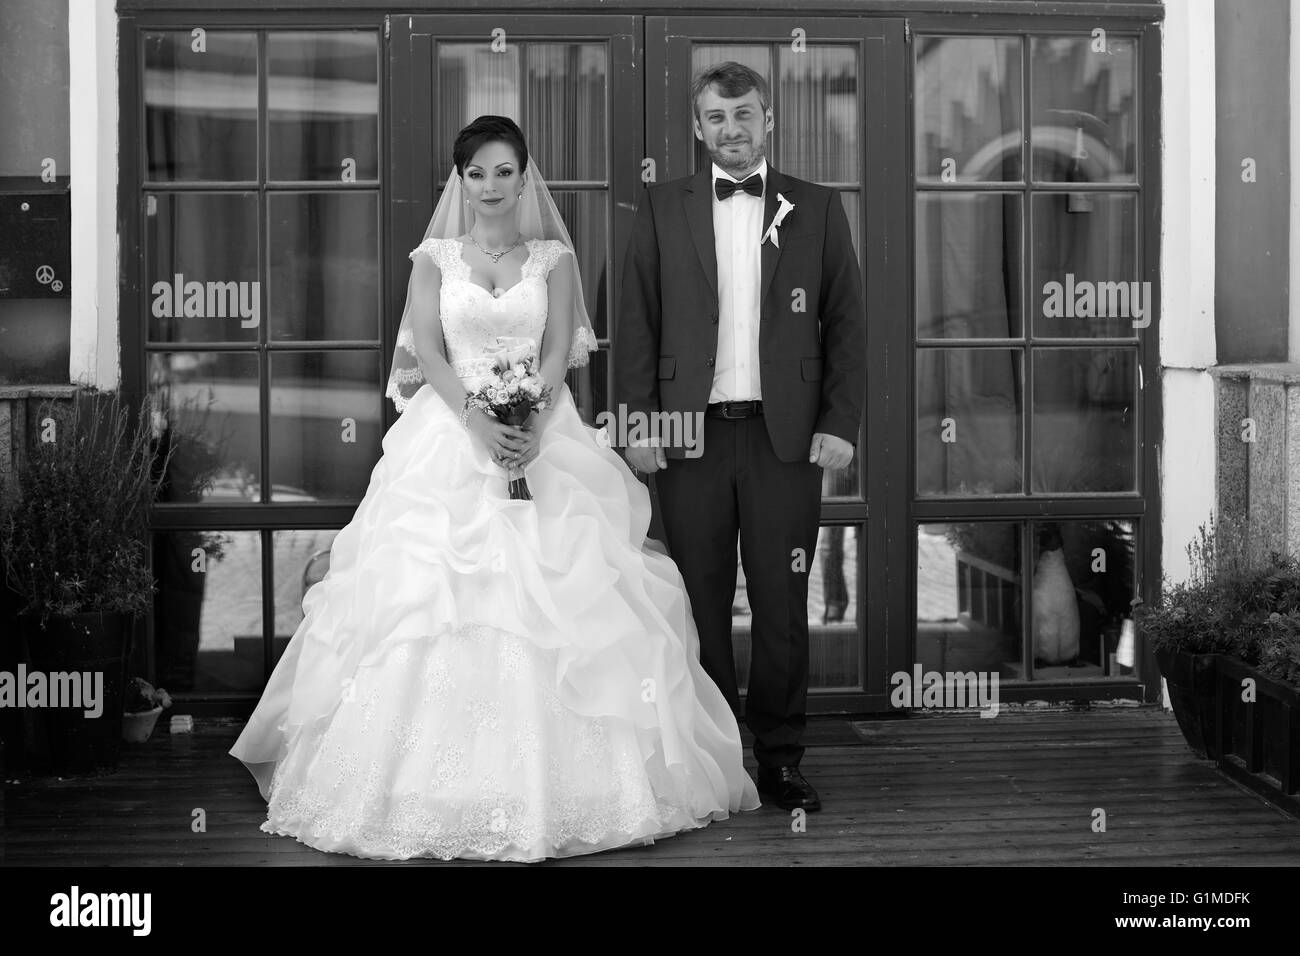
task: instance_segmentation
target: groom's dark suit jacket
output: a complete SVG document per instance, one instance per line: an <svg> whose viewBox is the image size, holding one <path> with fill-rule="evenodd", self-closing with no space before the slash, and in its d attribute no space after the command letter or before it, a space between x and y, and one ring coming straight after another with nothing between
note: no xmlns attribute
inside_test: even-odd
<svg viewBox="0 0 1300 956"><path fill-rule="evenodd" d="M794 205L778 228L779 247L764 241L761 250L760 328L760 382L766 426L774 451L782 461L806 460L814 431L834 435L856 444L863 408L865 385L865 323L860 272L843 206L832 189L782 174L768 164L763 231L767 230L778 208L778 193ZM711 392L718 338L719 300L712 204L712 170L708 167L693 176L649 186L641 199L625 263L615 339L616 399L630 412L704 412ZM684 458L685 448L668 447L668 457Z"/></svg>

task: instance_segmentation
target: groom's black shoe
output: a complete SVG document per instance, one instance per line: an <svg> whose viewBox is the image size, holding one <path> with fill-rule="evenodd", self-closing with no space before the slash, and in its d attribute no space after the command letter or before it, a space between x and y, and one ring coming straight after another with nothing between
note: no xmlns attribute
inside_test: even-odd
<svg viewBox="0 0 1300 956"><path fill-rule="evenodd" d="M774 768L758 768L757 788L761 796L770 797L777 805L786 810L801 808L807 811L815 811L821 808L820 799L815 789L803 776L796 765Z"/></svg>

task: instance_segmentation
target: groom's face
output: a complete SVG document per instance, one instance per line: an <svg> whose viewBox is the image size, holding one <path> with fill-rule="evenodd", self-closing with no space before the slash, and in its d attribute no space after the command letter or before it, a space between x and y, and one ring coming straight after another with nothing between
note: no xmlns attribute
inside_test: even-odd
<svg viewBox="0 0 1300 956"><path fill-rule="evenodd" d="M495 217L513 214L517 206L524 181L516 153L509 144L497 141L485 143L471 158L464 168L463 188L475 216Z"/></svg>
<svg viewBox="0 0 1300 956"><path fill-rule="evenodd" d="M767 133L773 129L773 110L762 108L757 89L752 89L738 98L725 98L718 93L714 85L703 90L697 101L694 131L696 138L703 142L712 159L718 166L737 177L750 172L758 166L765 154Z"/></svg>

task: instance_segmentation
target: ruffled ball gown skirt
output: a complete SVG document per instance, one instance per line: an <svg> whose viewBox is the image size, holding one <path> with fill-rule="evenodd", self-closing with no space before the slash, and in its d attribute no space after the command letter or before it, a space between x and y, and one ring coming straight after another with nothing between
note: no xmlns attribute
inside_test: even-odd
<svg viewBox="0 0 1300 956"><path fill-rule="evenodd" d="M614 451L581 421L566 386L526 475L534 501L509 500L505 473L470 436L457 415L426 383L384 437L382 455L353 519L334 539L329 572L304 596L304 616L231 754L247 765L269 805L264 831L293 837L317 849L383 859L422 857L532 861L645 843L760 805L754 784L743 768L739 726L721 694L699 665L697 635L677 565L647 540L649 495Z"/></svg>

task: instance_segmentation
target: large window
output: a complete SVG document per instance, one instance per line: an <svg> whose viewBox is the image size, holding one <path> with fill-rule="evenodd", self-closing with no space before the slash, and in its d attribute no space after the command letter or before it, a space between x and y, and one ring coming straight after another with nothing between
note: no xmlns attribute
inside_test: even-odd
<svg viewBox="0 0 1300 956"><path fill-rule="evenodd" d="M142 378L161 410L155 429L178 449L153 546L159 585L153 628L158 677L171 691L256 691L301 617L300 599L333 535L331 530L270 530L272 512L281 525L301 505L355 505L367 487L383 434L383 381L388 371L381 324L380 40L377 30L267 31L200 29L140 33L142 115L140 170Z"/></svg>
<svg viewBox="0 0 1300 956"><path fill-rule="evenodd" d="M914 514L934 517L946 510L965 519L916 522L916 658L935 671L991 670L1006 679L1066 680L1088 677L1130 677L1136 672L1130 613L1140 574L1137 545L1142 529L1143 365L1155 343L1152 286L1145 276L1138 37L1097 30L1079 35L917 35L914 44Z"/></svg>

